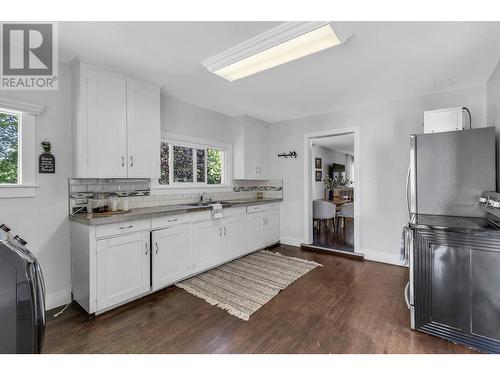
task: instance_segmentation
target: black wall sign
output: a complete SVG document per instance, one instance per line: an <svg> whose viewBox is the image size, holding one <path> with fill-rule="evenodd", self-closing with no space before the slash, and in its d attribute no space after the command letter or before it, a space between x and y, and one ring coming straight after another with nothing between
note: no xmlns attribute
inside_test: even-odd
<svg viewBox="0 0 500 375"><path fill-rule="evenodd" d="M54 174L55 172L55 157L51 153L45 152L39 156L39 173L43 173Z"/></svg>

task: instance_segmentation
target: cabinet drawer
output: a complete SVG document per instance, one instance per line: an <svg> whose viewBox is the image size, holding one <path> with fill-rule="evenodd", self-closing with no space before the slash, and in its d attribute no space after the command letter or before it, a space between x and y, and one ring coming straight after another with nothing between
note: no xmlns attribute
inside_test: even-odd
<svg viewBox="0 0 500 375"><path fill-rule="evenodd" d="M213 219L212 218L211 210L207 209L208 210L203 210L196 212L191 213L191 218L193 222L200 222L205 221Z"/></svg>
<svg viewBox="0 0 500 375"><path fill-rule="evenodd" d="M226 217L241 215L244 215L246 212L246 207L244 206L240 207L236 207L224 208L223 211L223 216Z"/></svg>
<svg viewBox="0 0 500 375"><path fill-rule="evenodd" d="M191 221L191 215L189 214L181 214L179 215L171 215L156 217L152 218L151 226L154 229L170 227L174 225L180 224L187 223Z"/></svg>
<svg viewBox="0 0 500 375"><path fill-rule="evenodd" d="M149 219L145 219L143 220L129 221L125 222L109 224L101 225L96 227L96 238L100 238L104 237L113 236L134 232L150 230L151 226L151 223Z"/></svg>
<svg viewBox="0 0 500 375"><path fill-rule="evenodd" d="M279 208L279 203L270 203L266 204L252 205L247 206L247 213L259 212L274 209Z"/></svg>

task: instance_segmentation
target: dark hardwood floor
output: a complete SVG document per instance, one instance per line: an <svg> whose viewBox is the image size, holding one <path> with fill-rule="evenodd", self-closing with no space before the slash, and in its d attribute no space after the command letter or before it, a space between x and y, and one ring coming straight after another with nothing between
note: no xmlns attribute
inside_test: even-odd
<svg viewBox="0 0 500 375"><path fill-rule="evenodd" d="M249 321L241 320L176 287L169 288L95 318L89 318L73 305L57 320L49 319L46 331L44 353L471 353L470 349L409 329L409 314L404 301L403 290L408 278L408 269L367 261L361 262L321 253L308 252L295 247L281 245L273 249L286 255L313 260L325 266L313 270L290 285L250 317Z"/></svg>
<svg viewBox="0 0 500 375"><path fill-rule="evenodd" d="M345 229L341 226L336 230L334 231L331 226L327 226L326 223L322 223L313 229L313 245L344 251L353 252L354 250L354 220L345 220Z"/></svg>

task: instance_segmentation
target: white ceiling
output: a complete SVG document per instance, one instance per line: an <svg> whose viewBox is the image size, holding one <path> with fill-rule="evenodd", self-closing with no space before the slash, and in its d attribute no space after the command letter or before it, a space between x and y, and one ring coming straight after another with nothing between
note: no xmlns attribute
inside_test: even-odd
<svg viewBox="0 0 500 375"><path fill-rule="evenodd" d="M354 156L354 134L347 134L345 135L341 135L319 138L313 139L313 144L322 146L326 148L340 152L346 154Z"/></svg>
<svg viewBox="0 0 500 375"><path fill-rule="evenodd" d="M451 90L461 87L485 83L500 58L500 22L346 22L355 35L344 45L323 51L234 82L229 82L209 72L201 65L201 61L279 24L279 22L61 22L59 26L60 59L67 63L77 55L97 61L137 78L160 85L173 96L185 101L232 116L245 114L273 122L354 107L364 103L375 102Z"/></svg>

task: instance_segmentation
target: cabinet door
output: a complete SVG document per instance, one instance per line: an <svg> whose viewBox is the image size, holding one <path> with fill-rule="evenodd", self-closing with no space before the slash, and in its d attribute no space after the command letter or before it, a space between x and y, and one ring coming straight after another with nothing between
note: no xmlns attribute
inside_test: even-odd
<svg viewBox="0 0 500 375"><path fill-rule="evenodd" d="M247 214L245 221L245 232L244 236L246 245L246 252L253 251L262 248L264 244L263 233L263 228L264 218L261 213L256 213L252 214Z"/></svg>
<svg viewBox="0 0 500 375"><path fill-rule="evenodd" d="M257 162L256 160L257 168L257 178L264 179L268 178L268 127L261 125L257 125L257 140L256 144L257 150Z"/></svg>
<svg viewBox="0 0 500 375"><path fill-rule="evenodd" d="M258 157L259 159L258 150L258 146L259 138L257 125L250 123L245 125L244 153L244 162L245 168L244 177L247 179L254 179L258 178Z"/></svg>
<svg viewBox="0 0 500 375"><path fill-rule="evenodd" d="M245 249L244 244L244 216L237 216L232 218L224 219L222 223L223 227L223 252L222 257L224 261L230 260L242 255Z"/></svg>
<svg viewBox="0 0 500 375"><path fill-rule="evenodd" d="M126 81L119 76L102 71L90 69L87 73L87 95L86 102L87 106L86 117L88 144L88 154L89 176L97 178L106 178L127 177L127 135L126 112Z"/></svg>
<svg viewBox="0 0 500 375"><path fill-rule="evenodd" d="M210 268L219 263L221 258L222 236L222 227L219 219L210 221L198 223L193 225L193 238L194 260L194 272L198 272Z"/></svg>
<svg viewBox="0 0 500 375"><path fill-rule="evenodd" d="M416 328L433 329L440 327L451 328L457 332L469 330L468 296L469 282L469 264L467 251L463 246L463 242L458 234L435 231L417 231L414 240L416 246L414 250L414 303L416 314Z"/></svg>
<svg viewBox="0 0 500 375"><path fill-rule="evenodd" d="M160 173L159 165L160 155L159 151L160 141L160 94L159 90L134 81L127 80L127 122L128 170L128 177L133 178L158 178Z"/></svg>
<svg viewBox="0 0 500 375"><path fill-rule="evenodd" d="M280 215L279 210L272 210L274 211L269 211L265 213L264 218L263 228L264 234L264 241L265 245L273 244L280 240Z"/></svg>
<svg viewBox="0 0 500 375"><path fill-rule="evenodd" d="M132 299L145 293L150 290L150 273L149 232L129 235L97 241L97 311L101 311L105 309Z"/></svg>
<svg viewBox="0 0 500 375"><path fill-rule="evenodd" d="M470 326L472 334L482 337L488 337L500 342L500 271L500 252L497 244L496 248L492 249L485 246L481 249L475 248L470 248L470 258L471 308L471 322Z"/></svg>
<svg viewBox="0 0 500 375"><path fill-rule="evenodd" d="M158 290L190 275L193 271L193 253L190 241L190 227L188 223L169 228L152 232L152 276L153 290Z"/></svg>

